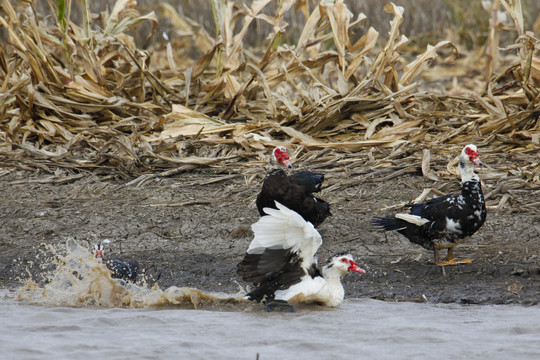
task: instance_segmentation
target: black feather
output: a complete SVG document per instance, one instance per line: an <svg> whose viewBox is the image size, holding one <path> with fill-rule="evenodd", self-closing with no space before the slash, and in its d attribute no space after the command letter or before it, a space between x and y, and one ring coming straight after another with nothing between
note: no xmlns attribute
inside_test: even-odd
<svg viewBox="0 0 540 360"><path fill-rule="evenodd" d="M313 173L308 170L304 170L297 172L290 175L288 177L290 181L302 187L306 193L306 194L310 194L321 191L322 183L324 180L324 175L322 174Z"/></svg>
<svg viewBox="0 0 540 360"><path fill-rule="evenodd" d="M259 302L265 297L270 300L273 299L275 291L282 289L286 289L295 284L300 282L305 273L300 263L301 259L297 254L281 248L277 249L267 248L262 252L257 254L251 253L246 254L243 259L237 266L237 274L242 277L244 281L252 283L257 287L247 295L250 299Z"/></svg>
<svg viewBox="0 0 540 360"><path fill-rule="evenodd" d="M373 217L372 222L373 228L389 231L397 231L405 236L412 242L420 245L427 249L433 249L433 240L440 240L454 242L472 235L482 226L486 218L486 209L480 181L473 180L463 183L461 194L441 196L422 203L405 205L409 208L410 214L422 217L429 221L419 226L394 217ZM447 227L447 218L460 225L459 231L453 231Z"/></svg>
<svg viewBox="0 0 540 360"><path fill-rule="evenodd" d="M140 267L139 263L136 261L131 262L127 262L114 259L116 260L106 260L105 264L111 272L111 277L114 278L122 279L126 281L135 281L138 275Z"/></svg>
<svg viewBox="0 0 540 360"><path fill-rule="evenodd" d="M261 191L257 196L256 203L259 212L261 216L266 215L263 209L266 207L275 208L275 201L277 201L285 206L301 215L305 220L310 222L315 226L320 225L327 217L331 215L329 203L314 196L313 193L321 190L321 186L324 179L323 174L316 174L306 170L288 176L282 169L276 169L271 171L267 174L263 183Z"/></svg>

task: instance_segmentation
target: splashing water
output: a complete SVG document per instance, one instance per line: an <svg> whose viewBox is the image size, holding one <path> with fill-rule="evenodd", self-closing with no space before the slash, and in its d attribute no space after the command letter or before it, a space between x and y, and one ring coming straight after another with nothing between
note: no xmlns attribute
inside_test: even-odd
<svg viewBox="0 0 540 360"><path fill-rule="evenodd" d="M217 309L231 305L244 307L249 306L249 302L242 298L243 294L227 295L212 295L196 289L173 286L164 290L160 289L157 285L148 286L144 277L140 285L111 278L111 273L104 264L97 261L87 248L82 246L72 239L67 239L66 244L67 254L61 255L56 248L49 246L48 250L53 254L49 260L56 265L55 269L41 274L47 284L41 286L32 280L27 281L25 285L17 290L17 300L33 305L52 306L87 307L88 306L107 307L140 308L149 307L166 307L171 306L185 308L202 308L206 307Z"/></svg>
<svg viewBox="0 0 540 360"><path fill-rule="evenodd" d="M67 240L65 255L60 255L55 249L49 248L53 255L49 260L57 267L42 274L47 285L40 286L31 280L20 289L0 289L0 346L3 358L76 359L177 358L202 359L227 359L284 358L294 353L294 359L335 358L337 354L360 354L362 358L391 359L431 359L434 354L451 353L454 358L527 359L540 358L540 349L538 341L540 309L536 306L483 306L448 304L393 303L367 299L347 299L341 308L308 307L296 313L265 313L264 306L248 302L239 295L210 295L196 289L173 287L163 290L156 286L128 283L111 277L106 267L95 259L86 247L82 247L73 240ZM202 309L215 311L176 311L182 309ZM48 307L20 306L21 302ZM145 309L125 312L124 308Z"/></svg>

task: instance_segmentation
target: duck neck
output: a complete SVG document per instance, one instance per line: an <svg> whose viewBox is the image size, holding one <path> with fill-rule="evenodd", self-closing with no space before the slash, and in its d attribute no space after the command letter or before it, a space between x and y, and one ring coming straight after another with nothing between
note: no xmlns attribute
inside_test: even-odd
<svg viewBox="0 0 540 360"><path fill-rule="evenodd" d="M270 156L267 164L268 164L269 169L273 169L274 168L279 167L279 163L276 160L273 154L270 154Z"/></svg>
<svg viewBox="0 0 540 360"><path fill-rule="evenodd" d="M461 178L462 183L473 181L479 182L480 180L478 176L474 171L474 166L471 162L466 162L462 159L460 159L459 166Z"/></svg>
<svg viewBox="0 0 540 360"><path fill-rule="evenodd" d="M320 291L323 298L320 300L327 306L334 307L339 306L342 302L344 298L345 292L344 288L341 282L342 273L335 269L330 268L328 269L323 269L323 276L325 280L325 285L323 288L324 290Z"/></svg>
<svg viewBox="0 0 540 360"><path fill-rule="evenodd" d="M341 286L341 280L342 272L332 267L329 268L323 268L322 274L329 286L334 286L336 285Z"/></svg>
<svg viewBox="0 0 540 360"><path fill-rule="evenodd" d="M474 165L470 162L466 162L466 163L462 160L460 160L460 168L462 184L462 188L461 195L467 199L471 199L474 203L479 203L482 209L485 209L485 202L483 196L480 180L478 175L474 171Z"/></svg>

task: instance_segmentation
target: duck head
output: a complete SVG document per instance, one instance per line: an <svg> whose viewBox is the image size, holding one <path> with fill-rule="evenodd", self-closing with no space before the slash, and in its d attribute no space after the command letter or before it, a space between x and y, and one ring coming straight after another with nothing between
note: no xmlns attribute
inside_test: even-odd
<svg viewBox="0 0 540 360"><path fill-rule="evenodd" d="M292 165L289 159L289 153L286 147L282 146L277 146L273 151L272 156L275 161L287 168L292 168Z"/></svg>
<svg viewBox="0 0 540 360"><path fill-rule="evenodd" d="M336 270L342 275L351 272L366 273L366 271L358 266L358 263L354 261L353 255L346 253L342 254L337 254L328 260L326 264L323 269L323 274L331 270L336 271Z"/></svg>

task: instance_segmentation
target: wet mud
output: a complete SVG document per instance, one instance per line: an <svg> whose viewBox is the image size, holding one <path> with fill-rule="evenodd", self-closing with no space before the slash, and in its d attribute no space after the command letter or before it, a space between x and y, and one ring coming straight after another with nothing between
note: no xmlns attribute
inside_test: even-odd
<svg viewBox="0 0 540 360"><path fill-rule="evenodd" d="M2 218L0 236L0 284L4 287L16 286L31 277L37 282L46 281L40 275L53 269L57 265L44 259L49 244L60 250L70 238L91 248L96 243L108 238L106 258L138 261L142 266L147 282L163 289L171 286L195 288L203 291L236 294L247 285L235 273L236 264L240 261L253 236L250 227L259 217L254 202L262 179L249 179L241 175L224 177L205 171L181 174L170 178L151 180L139 186L128 186L126 181L90 176L60 183L47 176L20 171L4 175L0 180L0 214ZM474 263L442 268L433 265L433 253L413 244L397 233L380 233L370 227L371 216L393 213L384 207L412 200L433 183L417 175L406 175L383 183L363 180L344 186L334 186L322 191L323 197L331 203L333 215L319 227L324 242L318 254L320 262L337 252L350 251L368 274L360 276L355 274L344 277L346 298L372 298L390 301L402 301L489 304L538 304L540 297L540 217L539 213L519 212L510 205L500 210L488 208L488 217L483 227L466 242L455 249L456 258L472 258ZM439 190L447 193L460 191L457 182ZM340 183L329 175L330 183ZM527 191L518 196L529 196Z"/></svg>

